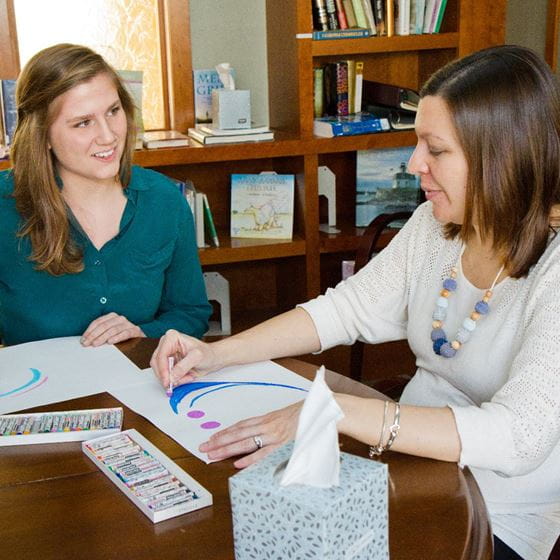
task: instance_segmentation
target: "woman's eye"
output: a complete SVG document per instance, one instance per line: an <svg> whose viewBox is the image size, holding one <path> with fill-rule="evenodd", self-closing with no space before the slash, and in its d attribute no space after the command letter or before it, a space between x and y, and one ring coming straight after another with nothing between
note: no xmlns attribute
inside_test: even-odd
<svg viewBox="0 0 560 560"><path fill-rule="evenodd" d="M73 126L76 128L83 128L89 126L87 125L91 122L89 119L78 122Z"/></svg>
<svg viewBox="0 0 560 560"><path fill-rule="evenodd" d="M120 110L121 108L120 106L116 106L111 109L110 108L109 114L113 116L117 114Z"/></svg>

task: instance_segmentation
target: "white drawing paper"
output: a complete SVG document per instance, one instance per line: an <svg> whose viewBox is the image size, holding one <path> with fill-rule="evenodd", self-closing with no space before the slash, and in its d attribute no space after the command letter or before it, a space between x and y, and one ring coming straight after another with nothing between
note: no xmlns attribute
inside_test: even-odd
<svg viewBox="0 0 560 560"><path fill-rule="evenodd" d="M228 367L200 378L194 382L176 387L171 398L167 397L164 389L152 372L150 382L112 390L109 392L128 407L148 419L195 456L209 464L208 457L197 449L214 433L243 419L264 414L304 399L311 384L308 380L273 362L267 361L242 366Z"/></svg>
<svg viewBox="0 0 560 560"><path fill-rule="evenodd" d="M79 337L65 337L21 344L0 349L0 414L12 412L51 403L103 392L122 387L147 381L147 377L141 374L141 370L114 346L84 347L79 343Z"/></svg>

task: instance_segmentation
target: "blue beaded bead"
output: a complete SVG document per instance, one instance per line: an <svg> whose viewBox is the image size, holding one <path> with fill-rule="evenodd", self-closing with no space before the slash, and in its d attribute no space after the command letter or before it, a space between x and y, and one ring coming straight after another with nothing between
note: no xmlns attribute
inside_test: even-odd
<svg viewBox="0 0 560 560"><path fill-rule="evenodd" d="M448 342L446 338L442 338L435 340L433 343L433 349L436 354L440 355L440 349L442 346L444 344Z"/></svg>
<svg viewBox="0 0 560 560"><path fill-rule="evenodd" d="M451 278L448 278L444 280L443 284L443 288L448 290L451 291L455 291L457 287L457 281Z"/></svg>
<svg viewBox="0 0 560 560"><path fill-rule="evenodd" d="M455 350L448 341L441 346L440 351L440 355L446 358L451 358L456 354L456 350Z"/></svg>
<svg viewBox="0 0 560 560"><path fill-rule="evenodd" d="M447 309L447 308L449 304L447 298L441 296L437 298L436 304L437 306L443 308Z"/></svg>
<svg viewBox="0 0 560 560"><path fill-rule="evenodd" d="M442 338L445 339L446 335L443 329L441 328L434 328L431 333L431 337L432 341L435 341Z"/></svg>
<svg viewBox="0 0 560 560"><path fill-rule="evenodd" d="M444 320L446 317L446 309L441 307L436 307L432 315L433 320Z"/></svg>
<svg viewBox="0 0 560 560"><path fill-rule="evenodd" d="M478 301L475 306L475 311L479 313L484 315L489 313L490 309L488 303L483 301Z"/></svg>
<svg viewBox="0 0 560 560"><path fill-rule="evenodd" d="M463 322L462 326L467 330L471 332L475 330L476 326L476 322L469 318L466 318Z"/></svg>
<svg viewBox="0 0 560 560"><path fill-rule="evenodd" d="M462 344L463 344L469 340L471 332L466 329L462 327L460 327L456 335L456 340Z"/></svg>

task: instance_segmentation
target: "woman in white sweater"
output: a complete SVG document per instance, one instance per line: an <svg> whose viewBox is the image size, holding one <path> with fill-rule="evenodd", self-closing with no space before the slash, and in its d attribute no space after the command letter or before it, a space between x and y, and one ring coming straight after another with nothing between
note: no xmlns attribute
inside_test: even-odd
<svg viewBox="0 0 560 560"><path fill-rule="evenodd" d="M314 300L236 336L209 345L171 330L160 342L151 363L163 382L183 383L224 366L320 351L359 339L375 343L407 337L416 358L417 370L398 403L385 407L383 401L338 394L334 396L345 414L338 430L371 445L372 454L380 454L390 446L395 451L468 465L477 479L492 517L496 558L545 560L560 532L560 297L560 236L556 235L554 218L560 198L560 94L555 77L537 55L522 47L502 46L478 52L441 69L423 86L416 122L417 144L408 169L420 175L427 202L421 205L390 245L354 276ZM294 436L300 404L262 417L249 419L216 434L200 448L212 459L246 455L235 462L240 468L251 464ZM167 356L179 358L171 373L167 369Z"/></svg>

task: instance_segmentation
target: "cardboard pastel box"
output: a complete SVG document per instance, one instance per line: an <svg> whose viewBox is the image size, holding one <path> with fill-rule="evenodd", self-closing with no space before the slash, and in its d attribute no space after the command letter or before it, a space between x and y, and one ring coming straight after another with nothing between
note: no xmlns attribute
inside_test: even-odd
<svg viewBox="0 0 560 560"><path fill-rule="evenodd" d="M229 487L232 510L236 560L300 559L337 560L371 560L388 559L388 520L387 465L345 453L341 453L340 486L326 489L300 485L280 486L278 473L289 459L293 447L291 443L280 448L258 463L229 478Z"/></svg>

